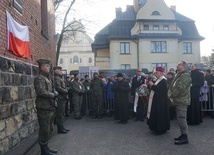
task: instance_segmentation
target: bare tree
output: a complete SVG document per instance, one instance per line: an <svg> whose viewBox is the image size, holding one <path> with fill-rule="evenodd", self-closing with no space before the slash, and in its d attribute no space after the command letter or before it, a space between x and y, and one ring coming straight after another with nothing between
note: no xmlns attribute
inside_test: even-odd
<svg viewBox="0 0 214 155"><path fill-rule="evenodd" d="M63 39L68 39L69 37L73 37L74 32L84 32L85 34L85 27L81 22L81 20L75 20L75 19L71 21L68 20L68 16L70 12L71 11L73 6L76 1L77 0L70 0L72 1L67 1L68 8L67 6L65 13L63 17L60 18L62 18L62 22L61 29L60 33L57 34L57 42L56 59L56 63L58 63L59 56L61 45L63 41ZM55 12L58 8L59 10L60 4L61 6L63 1L64 2L67 0L55 0Z"/></svg>

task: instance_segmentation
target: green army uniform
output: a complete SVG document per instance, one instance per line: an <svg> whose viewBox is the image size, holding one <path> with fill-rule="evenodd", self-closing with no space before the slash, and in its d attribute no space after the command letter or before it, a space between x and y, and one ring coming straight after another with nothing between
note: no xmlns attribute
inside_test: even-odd
<svg viewBox="0 0 214 155"><path fill-rule="evenodd" d="M55 114L55 122L57 125L58 129L58 133L67 133L68 130L69 132L69 130L64 128L63 123L64 123L64 119L65 105L68 99L68 95L67 97L68 92L66 87L67 87L65 82L62 78L62 75L57 74L55 73L54 77L54 81L55 89L58 93L59 95L57 97L57 108ZM55 69L53 70L61 70L62 68L58 66L53 68Z"/></svg>
<svg viewBox="0 0 214 155"><path fill-rule="evenodd" d="M101 80L103 79L97 78L93 78L91 81L91 96L93 107L93 113L94 117L92 118L98 118L96 117L102 118L103 112L103 95L105 87L105 85L103 81Z"/></svg>
<svg viewBox="0 0 214 155"><path fill-rule="evenodd" d="M81 117L81 111L83 99L83 93L85 92L85 88L83 84L78 80L73 80L71 84L72 96L73 103L74 107L74 114L76 119L80 119Z"/></svg>
<svg viewBox="0 0 214 155"><path fill-rule="evenodd" d="M54 117L55 108L54 101L55 94L53 93L52 92L52 83L49 77L49 73L44 72L41 70L40 69L39 75L36 76L34 80L34 86L36 94L37 94L35 102L36 104L37 114L39 126L39 143L41 147L41 152L44 152L42 153L47 154L56 153L56 151L50 150L47 145L53 133ZM39 64L39 65L48 64L51 62L50 61L43 59L41 59L37 61Z"/></svg>

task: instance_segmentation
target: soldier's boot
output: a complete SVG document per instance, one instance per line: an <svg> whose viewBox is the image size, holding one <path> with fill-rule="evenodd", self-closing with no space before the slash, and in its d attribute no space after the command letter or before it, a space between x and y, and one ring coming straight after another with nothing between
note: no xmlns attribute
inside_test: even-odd
<svg viewBox="0 0 214 155"><path fill-rule="evenodd" d="M63 134L67 133L67 131L63 129L63 125L61 124L56 126L58 127L58 133L62 133Z"/></svg>
<svg viewBox="0 0 214 155"><path fill-rule="evenodd" d="M71 130L65 128L63 124L62 125L63 129L67 132Z"/></svg>
<svg viewBox="0 0 214 155"><path fill-rule="evenodd" d="M46 145L42 145L40 144L41 151L41 155L54 155L54 154L50 152L47 146L47 143Z"/></svg>
<svg viewBox="0 0 214 155"><path fill-rule="evenodd" d="M47 147L48 151L54 154L57 154L57 150L50 149L47 144Z"/></svg>
<svg viewBox="0 0 214 155"><path fill-rule="evenodd" d="M175 143L173 144L177 145L188 144L188 138L187 134L182 134L179 140L175 141Z"/></svg>

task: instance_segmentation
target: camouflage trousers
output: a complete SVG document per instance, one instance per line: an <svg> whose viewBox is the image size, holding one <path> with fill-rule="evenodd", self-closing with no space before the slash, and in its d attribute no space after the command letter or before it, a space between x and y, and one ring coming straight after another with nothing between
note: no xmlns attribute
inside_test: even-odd
<svg viewBox="0 0 214 155"><path fill-rule="evenodd" d="M75 95L74 97L73 95L73 99L74 113L75 117L80 117L81 113L83 99L83 95L79 96L80 95Z"/></svg>
<svg viewBox="0 0 214 155"><path fill-rule="evenodd" d="M92 99L91 97L93 105L93 115L100 115L101 114L102 116L103 112L103 97L104 96L100 95L95 96L97 95L92 95Z"/></svg>
<svg viewBox="0 0 214 155"><path fill-rule="evenodd" d="M58 125L62 124L64 122L64 118L65 108L66 100L64 99L58 99L56 112L55 113L55 123Z"/></svg>
<svg viewBox="0 0 214 155"><path fill-rule="evenodd" d="M40 127L39 130L39 142L42 146L43 145L47 144L51 137L53 133L54 127L53 129L54 121L54 111L52 111L41 109L37 109L37 114L39 126Z"/></svg>

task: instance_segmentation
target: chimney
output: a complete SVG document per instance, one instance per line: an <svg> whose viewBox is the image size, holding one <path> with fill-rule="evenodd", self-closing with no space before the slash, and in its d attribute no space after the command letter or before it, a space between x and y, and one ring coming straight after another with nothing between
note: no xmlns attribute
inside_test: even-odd
<svg viewBox="0 0 214 155"><path fill-rule="evenodd" d="M120 16L122 13L122 8L120 7L115 9L116 14L116 18Z"/></svg>
<svg viewBox="0 0 214 155"><path fill-rule="evenodd" d="M133 5L126 5L126 10L132 6Z"/></svg>
<svg viewBox="0 0 214 155"><path fill-rule="evenodd" d="M133 4L135 12L139 11L138 10L138 0L133 0Z"/></svg>
<svg viewBox="0 0 214 155"><path fill-rule="evenodd" d="M176 11L176 7L177 6L173 5L169 7L171 8L171 9L175 11Z"/></svg>

